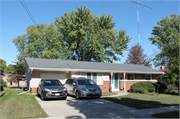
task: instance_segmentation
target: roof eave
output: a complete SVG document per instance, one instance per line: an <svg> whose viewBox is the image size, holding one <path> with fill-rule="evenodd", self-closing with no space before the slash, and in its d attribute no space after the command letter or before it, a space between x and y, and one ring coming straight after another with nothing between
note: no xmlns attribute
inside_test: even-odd
<svg viewBox="0 0 180 119"><path fill-rule="evenodd" d="M59 68L42 68L34 67L30 67L30 69L40 71L64 71L68 72L72 71L87 72L100 72L104 73L107 72L122 73L137 73L141 74L139 73L144 74L164 74L164 72L158 72L160 71L156 72L148 72L134 71L126 71L112 70L104 70L90 69L73 69Z"/></svg>

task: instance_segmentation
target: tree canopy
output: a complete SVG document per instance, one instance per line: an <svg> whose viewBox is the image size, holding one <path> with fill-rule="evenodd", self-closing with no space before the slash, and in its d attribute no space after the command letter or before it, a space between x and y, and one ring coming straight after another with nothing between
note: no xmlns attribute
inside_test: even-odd
<svg viewBox="0 0 180 119"><path fill-rule="evenodd" d="M77 7L77 11L73 11L69 13L65 13L63 16L56 18L55 24L57 27L63 41L65 42L63 48L63 54L66 58L64 59L68 59L72 58L72 60L84 61L88 61L105 62L105 61L109 62L113 59L112 58L116 60L120 60L120 58L116 56L119 55L123 56L122 50L127 50L128 43L129 43L131 38L127 35L125 30L120 30L118 33L114 28L116 24L116 23L112 21L113 16L104 14L99 17L93 14L91 10L85 6L81 5L81 7Z"/></svg>
<svg viewBox="0 0 180 119"><path fill-rule="evenodd" d="M153 36L149 38L149 41L153 43L151 44L157 45L160 50L161 48L161 52L155 56L154 61L155 59L156 65L157 66L165 66L165 67L170 69L171 73L171 75L166 75L168 76L167 83L171 84L175 84L179 89L179 52L180 39L179 38L180 34L179 30L180 20L180 15L179 15L174 14L169 17L167 16L160 21L157 22L158 26L155 26L152 31L152 34Z"/></svg>
<svg viewBox="0 0 180 119"><path fill-rule="evenodd" d="M14 65L12 64L10 64L5 68L5 72L8 73L12 73L14 69Z"/></svg>
<svg viewBox="0 0 180 119"><path fill-rule="evenodd" d="M137 44L135 44L130 50L126 60L124 63L127 64L142 64L142 65L150 67L152 65L150 60L148 59L147 55L143 53L144 51L144 50L141 45Z"/></svg>
<svg viewBox="0 0 180 119"><path fill-rule="evenodd" d="M0 59L0 63L1 75L3 75L4 71L7 66L6 65L6 61L2 59Z"/></svg>

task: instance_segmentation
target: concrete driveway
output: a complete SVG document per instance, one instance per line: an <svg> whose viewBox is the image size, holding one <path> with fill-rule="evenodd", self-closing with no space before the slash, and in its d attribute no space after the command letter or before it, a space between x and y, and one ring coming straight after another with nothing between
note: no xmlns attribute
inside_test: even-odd
<svg viewBox="0 0 180 119"><path fill-rule="evenodd" d="M137 115L134 113L127 111L130 110L136 110L133 108L129 107L115 103L111 102L101 99L78 99L80 100L75 99L75 97L68 96L66 100L50 100L42 101L40 98L36 97L37 100L41 106L44 110L49 116L48 118L76 118L99 118L139 118L142 116Z"/></svg>

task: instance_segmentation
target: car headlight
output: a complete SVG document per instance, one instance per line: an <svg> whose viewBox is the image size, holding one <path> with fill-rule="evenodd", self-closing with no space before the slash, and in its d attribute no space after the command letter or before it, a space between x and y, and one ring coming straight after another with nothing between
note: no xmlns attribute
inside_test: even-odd
<svg viewBox="0 0 180 119"><path fill-rule="evenodd" d="M101 91L101 89L99 88L97 88L97 91Z"/></svg>
<svg viewBox="0 0 180 119"><path fill-rule="evenodd" d="M89 90L83 87L79 89L83 90L81 91L85 91L89 92Z"/></svg>
<svg viewBox="0 0 180 119"><path fill-rule="evenodd" d="M45 88L44 91L51 92L51 90L47 88Z"/></svg>
<svg viewBox="0 0 180 119"><path fill-rule="evenodd" d="M66 87L65 89L64 87L63 91L67 91Z"/></svg>

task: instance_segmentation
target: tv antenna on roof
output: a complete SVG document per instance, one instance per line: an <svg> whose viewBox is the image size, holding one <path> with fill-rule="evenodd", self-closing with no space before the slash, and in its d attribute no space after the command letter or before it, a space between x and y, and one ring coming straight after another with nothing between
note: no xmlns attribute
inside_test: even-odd
<svg viewBox="0 0 180 119"><path fill-rule="evenodd" d="M139 46L140 44L140 34L139 21L139 17L138 4L138 0L136 0L137 4L137 15L138 27L138 32L139 42Z"/></svg>

